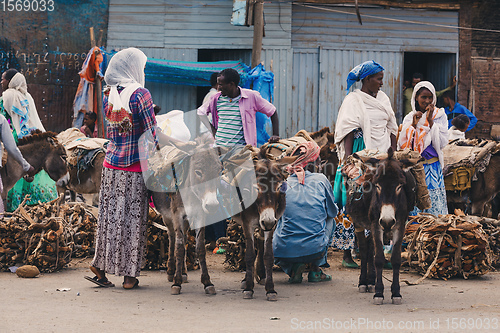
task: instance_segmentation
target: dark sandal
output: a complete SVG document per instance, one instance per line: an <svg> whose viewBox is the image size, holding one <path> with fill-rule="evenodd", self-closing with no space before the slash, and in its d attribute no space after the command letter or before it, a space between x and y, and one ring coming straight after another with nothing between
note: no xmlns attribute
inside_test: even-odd
<svg viewBox="0 0 500 333"><path fill-rule="evenodd" d="M85 276L84 278L89 281L96 284L101 287L107 288L112 287L116 286L106 278L98 279L97 275L92 278L88 276Z"/></svg>
<svg viewBox="0 0 500 333"><path fill-rule="evenodd" d="M135 289L139 287L139 281L136 277L134 285L131 287L125 287L123 282L122 284L123 288L127 290Z"/></svg>

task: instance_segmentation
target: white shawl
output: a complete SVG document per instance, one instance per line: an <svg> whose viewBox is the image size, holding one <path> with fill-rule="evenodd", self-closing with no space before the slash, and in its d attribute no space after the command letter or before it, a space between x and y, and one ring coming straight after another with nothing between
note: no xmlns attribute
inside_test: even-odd
<svg viewBox="0 0 500 333"><path fill-rule="evenodd" d="M413 121L413 117L416 112L415 103L416 93L423 87L428 89L433 95L433 103L435 106L437 100L434 86L428 81L420 81L414 88L414 89L411 101L412 110L403 120L402 129L398 141L398 150L402 147L407 148L413 139L416 132L417 133L424 133L423 142L419 145L420 147L419 152L422 153L430 144L436 150L442 169L444 166L444 162L442 149L445 147L448 142L448 123L447 116L443 108L436 108L433 112L434 123L431 129L426 121L427 113L425 111L417 124L416 130L412 125Z"/></svg>
<svg viewBox="0 0 500 333"><path fill-rule="evenodd" d="M130 107L129 105L131 96L139 87L144 87L145 81L145 75L144 70L147 60L147 56L140 50L136 48L127 48L116 53L112 58L106 71L104 78L110 90L108 101L108 103L113 105L113 110L119 110L123 107L127 112L131 113ZM118 92L117 87L119 86L124 87L121 93Z"/></svg>
<svg viewBox="0 0 500 333"><path fill-rule="evenodd" d="M339 160L343 162L345 155L344 138L355 129L361 128L363 132L363 139L367 149L377 149L381 152L386 152L391 145L390 134L397 135L397 122L388 97L384 92L380 91L375 98L357 89L346 96L340 108L335 129L335 142L337 146ZM367 107L372 110L376 110L376 112L367 112Z"/></svg>
<svg viewBox="0 0 500 333"><path fill-rule="evenodd" d="M37 129L45 131L44 127L39 118L33 98L27 91L27 86L25 77L20 73L16 73L9 82L8 89L2 93L5 111L11 116L13 126L16 131L19 138L30 134L31 131Z"/></svg>

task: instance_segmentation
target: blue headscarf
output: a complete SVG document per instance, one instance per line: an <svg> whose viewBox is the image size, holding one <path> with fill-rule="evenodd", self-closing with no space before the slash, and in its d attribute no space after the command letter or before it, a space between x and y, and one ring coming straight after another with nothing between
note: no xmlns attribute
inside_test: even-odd
<svg viewBox="0 0 500 333"><path fill-rule="evenodd" d="M385 69L379 64L372 60L361 63L353 68L349 73L347 79L347 90L349 90L352 85L356 82L361 80L370 75L375 74Z"/></svg>

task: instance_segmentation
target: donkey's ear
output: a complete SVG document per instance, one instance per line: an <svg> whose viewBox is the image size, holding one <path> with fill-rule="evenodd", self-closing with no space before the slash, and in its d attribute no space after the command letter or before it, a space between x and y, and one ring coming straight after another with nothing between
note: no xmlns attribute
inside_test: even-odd
<svg viewBox="0 0 500 333"><path fill-rule="evenodd" d="M387 152L388 156L388 159L392 159L394 155L394 151L392 147L393 146L389 147Z"/></svg>
<svg viewBox="0 0 500 333"><path fill-rule="evenodd" d="M424 158L419 158L421 159L400 159L399 162L402 169L406 172L408 171L418 163L425 160Z"/></svg>
<svg viewBox="0 0 500 333"><path fill-rule="evenodd" d="M57 139L56 139L52 137L47 137L47 141L52 145L55 147L59 146L58 145L58 143Z"/></svg>

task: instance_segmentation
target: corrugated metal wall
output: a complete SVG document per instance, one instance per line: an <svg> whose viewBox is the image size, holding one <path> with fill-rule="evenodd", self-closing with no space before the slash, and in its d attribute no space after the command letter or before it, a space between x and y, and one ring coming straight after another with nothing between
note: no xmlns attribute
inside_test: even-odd
<svg viewBox="0 0 500 333"><path fill-rule="evenodd" d="M371 8L360 8L364 25L359 25L355 16L293 5L292 29L293 63L292 108L286 115L281 115L281 119L285 118L287 122L285 133L292 136L299 128L313 131L329 125L332 130L345 94L347 73L356 65L367 60L375 60L385 67L384 85L382 89L390 98L398 119L401 117L402 97L403 59L404 51L421 52L441 52L458 53L458 34L456 29L440 28L424 25L410 25L400 22L390 22L364 17L363 14L381 16L413 21L454 25L458 25L458 14L454 12L440 12L417 10L398 10ZM438 77L440 72L450 73L449 56L446 63L438 63L433 70ZM328 7L337 10L354 12L350 8ZM354 86L360 89L360 82Z"/></svg>
<svg viewBox="0 0 500 333"><path fill-rule="evenodd" d="M436 24L458 26L458 12L452 11L440 11L397 9L369 8L360 8L363 25L359 24L353 7L343 7L325 6L321 9L317 8L311 8L293 5L293 24L292 48L315 48L321 45L325 48L390 51L438 52L453 53L458 51L458 38L457 29L438 27L426 24ZM398 20L397 22L379 19L380 17ZM328 10L342 11L351 13L347 14L334 12ZM410 21L420 22L424 24L407 23ZM379 18L368 17L364 15L375 16Z"/></svg>
<svg viewBox="0 0 500 333"><path fill-rule="evenodd" d="M110 0L109 19L108 47L127 46L142 47L216 49L225 48L229 49L252 48L253 27L234 26L230 24L233 0L170 0L166 1L152 0ZM266 3L264 10L265 20L265 36L262 46L271 48L289 47L291 42L290 34L291 8L290 4Z"/></svg>

